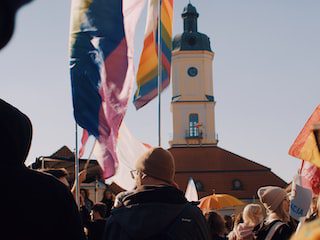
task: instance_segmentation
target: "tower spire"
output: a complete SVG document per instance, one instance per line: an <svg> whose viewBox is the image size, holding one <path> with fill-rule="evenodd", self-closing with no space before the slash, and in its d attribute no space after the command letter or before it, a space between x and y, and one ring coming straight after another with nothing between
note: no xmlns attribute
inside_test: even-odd
<svg viewBox="0 0 320 240"><path fill-rule="evenodd" d="M184 32L197 32L197 19L199 16L199 15L195 7L189 2L189 3L184 9L182 15L181 15L184 21Z"/></svg>

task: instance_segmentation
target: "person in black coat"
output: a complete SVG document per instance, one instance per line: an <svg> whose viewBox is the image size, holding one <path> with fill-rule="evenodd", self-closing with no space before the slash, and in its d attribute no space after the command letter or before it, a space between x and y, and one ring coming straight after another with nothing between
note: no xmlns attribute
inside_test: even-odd
<svg viewBox="0 0 320 240"><path fill-rule="evenodd" d="M210 236L206 221L199 208L186 200L182 191L178 190L174 181L174 176L175 170L173 157L171 153L161 148L152 148L138 160L136 166L136 170L132 172L135 178L137 187L134 191L126 193L115 200L121 202L116 204L117 208L113 209L110 216L107 221L104 240L128 240L141 240L150 239L155 240L160 239L209 240Z"/></svg>
<svg viewBox="0 0 320 240"><path fill-rule="evenodd" d="M23 164L28 154L31 143L32 135L32 126L28 117L12 106L4 101L0 99L0 142L1 162L0 187L2 194L0 198L0 202L2 218L1 224L0 239L47 240L81 240L85 238L77 207L70 190L56 178L47 174L29 169Z"/></svg>

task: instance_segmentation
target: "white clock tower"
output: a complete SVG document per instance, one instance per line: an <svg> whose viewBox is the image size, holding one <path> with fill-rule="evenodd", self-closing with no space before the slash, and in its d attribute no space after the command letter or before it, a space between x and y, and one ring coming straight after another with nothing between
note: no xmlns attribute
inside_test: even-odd
<svg viewBox="0 0 320 240"><path fill-rule="evenodd" d="M215 130L215 101L213 93L213 64L214 52L211 50L209 37L197 31L197 19L199 15L193 5L189 4L184 9L182 16L184 23L184 33L176 35L173 41L172 62L172 86L173 92L171 105L171 109L173 116L173 139L169 142L172 147L184 146L217 145L218 141Z"/></svg>

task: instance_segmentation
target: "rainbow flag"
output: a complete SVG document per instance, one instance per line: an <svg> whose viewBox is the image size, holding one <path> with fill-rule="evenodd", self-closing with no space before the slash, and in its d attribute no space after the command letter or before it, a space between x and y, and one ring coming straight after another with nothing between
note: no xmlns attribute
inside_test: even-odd
<svg viewBox="0 0 320 240"><path fill-rule="evenodd" d="M294 157L310 162L318 167L320 167L320 158L319 147L318 149L316 138L313 130L314 130L315 123L316 124L320 122L320 106L319 104L308 120L289 150L289 154Z"/></svg>
<svg viewBox="0 0 320 240"><path fill-rule="evenodd" d="M104 179L114 175L118 164L116 149L119 128L126 112L128 101L131 95L134 80L133 61L133 48L135 27L143 7L145 0L73 0L71 7L70 48L70 67L73 103L75 121L84 129L84 133L81 144L85 145L89 135L93 135L97 139L96 147L100 150L96 152L97 159L103 170Z"/></svg>
<svg viewBox="0 0 320 240"><path fill-rule="evenodd" d="M159 42L158 37L158 6L159 1L161 5L161 36L160 40L161 48L162 69L161 90L165 89L169 84L170 79L171 63L172 37L173 7L173 0L154 0L149 0L148 9L147 21L145 33L144 46L141 56L136 80L137 84L137 89L134 95L134 104L137 109L142 107L158 95L158 46Z"/></svg>

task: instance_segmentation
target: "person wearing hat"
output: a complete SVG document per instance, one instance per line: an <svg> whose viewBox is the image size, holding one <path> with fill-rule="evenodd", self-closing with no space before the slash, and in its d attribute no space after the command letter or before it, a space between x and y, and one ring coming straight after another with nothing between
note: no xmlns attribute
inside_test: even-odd
<svg viewBox="0 0 320 240"><path fill-rule="evenodd" d="M293 232L293 230L289 224L290 219L289 212L289 199L285 190L279 187L273 186L266 186L259 189L257 193L260 201L266 209L267 216L261 228L257 233L257 240L284 240L289 239Z"/></svg>
<svg viewBox="0 0 320 240"><path fill-rule="evenodd" d="M182 191L179 190L174 180L175 170L174 159L170 152L159 147L150 149L137 160L136 169L130 173L136 182L136 189L130 192L125 192L122 196L117 208L113 209L110 216L107 221L104 239L107 240L116 239L120 240L133 239L173 239L177 240L182 239L190 239L203 240L210 239L209 231L205 219L200 210L197 206L187 201Z"/></svg>

